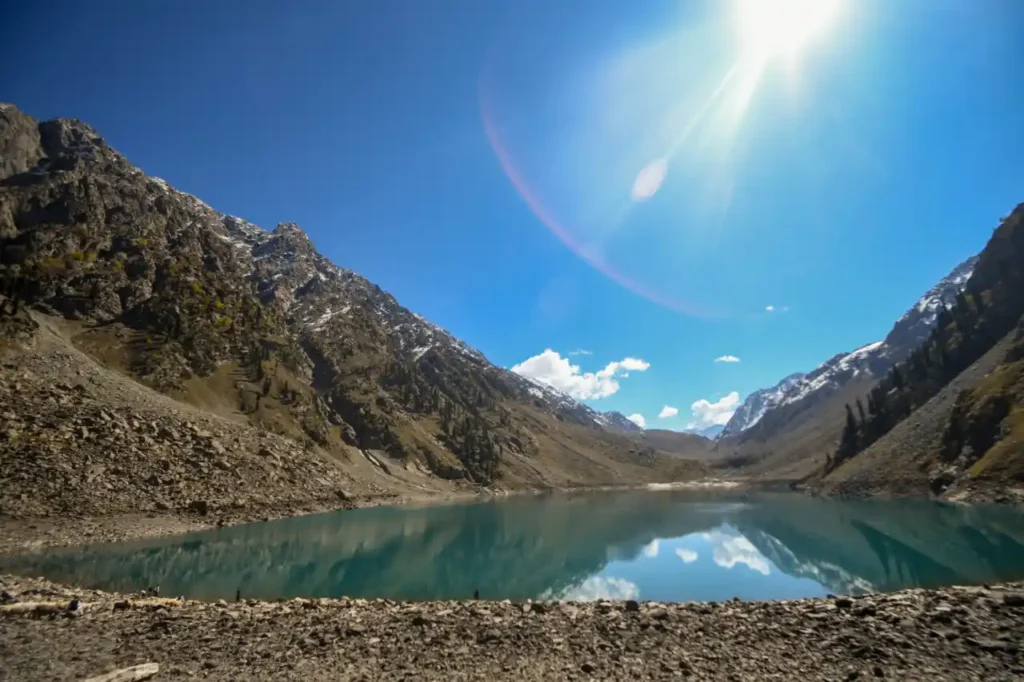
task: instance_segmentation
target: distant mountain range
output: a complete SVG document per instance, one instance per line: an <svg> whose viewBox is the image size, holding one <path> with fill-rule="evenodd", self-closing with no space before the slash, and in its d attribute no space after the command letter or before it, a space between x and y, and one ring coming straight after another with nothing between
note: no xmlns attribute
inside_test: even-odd
<svg viewBox="0 0 1024 682"><path fill-rule="evenodd" d="M723 433L726 425L716 425L718 424L700 428L686 429L686 432L695 434L711 440L717 440Z"/></svg>

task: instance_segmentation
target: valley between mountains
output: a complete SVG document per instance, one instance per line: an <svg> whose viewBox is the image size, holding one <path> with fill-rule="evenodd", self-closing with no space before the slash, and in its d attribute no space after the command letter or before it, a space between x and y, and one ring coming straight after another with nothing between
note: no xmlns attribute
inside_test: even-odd
<svg viewBox="0 0 1024 682"><path fill-rule="evenodd" d="M600 413L558 391L490 363L483 354L416 314L373 283L323 257L298 225L283 223L269 231L216 209L135 167L86 123L70 118L39 122L8 104L0 106L0 511L8 532L0 549L126 537L357 505L519 491L683 483L714 479L795 484L826 493L939 495L952 499L1019 499L1024 472L1022 347L1024 207L1006 217L983 252L966 260L908 311L887 337L750 396L716 440L693 434L641 429L618 413ZM895 372L902 383L868 399Z"/></svg>

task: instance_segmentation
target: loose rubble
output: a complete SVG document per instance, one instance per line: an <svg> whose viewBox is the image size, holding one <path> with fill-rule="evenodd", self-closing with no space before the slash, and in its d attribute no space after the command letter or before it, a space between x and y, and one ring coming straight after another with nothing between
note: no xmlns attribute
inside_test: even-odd
<svg viewBox="0 0 1024 682"><path fill-rule="evenodd" d="M1024 635L1024 584L908 591L854 598L843 597L789 601L667 604L643 602L404 602L352 599L295 599L277 602L247 601L207 603L141 595L122 595L62 586L42 580L0 576L0 586L15 602L0 604L0 678L14 680L77 680L147 663L159 665L158 679L196 677L209 680L551 679L896 680L1012 680L1024 675L1021 640Z"/></svg>

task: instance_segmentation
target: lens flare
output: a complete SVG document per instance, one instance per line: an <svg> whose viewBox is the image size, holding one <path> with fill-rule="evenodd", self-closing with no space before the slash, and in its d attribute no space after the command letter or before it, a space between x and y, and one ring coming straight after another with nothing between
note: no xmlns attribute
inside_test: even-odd
<svg viewBox="0 0 1024 682"><path fill-rule="evenodd" d="M742 186L740 158L750 147L741 133L750 125L757 94L771 81L765 76L787 56L791 68L799 61L795 58L834 23L844 0L734 0L725 6L725 21L710 21L665 32L614 53L597 55L585 77L570 72L568 84L550 68L536 69L537 43L523 41L520 55L504 54L502 67L513 69L499 82L509 84L509 93L496 93L496 44L492 44L479 74L479 103L484 132L499 163L512 185L539 221L575 254L617 284L658 305L696 317L724 317L729 292L706 284L718 274L709 264L727 241L725 218ZM515 91L526 83L543 97L523 98ZM740 39L741 50L730 39L730 25ZM709 300L704 306L687 299L698 295ZM686 301L665 289L685 290ZM500 101L500 124L495 111Z"/></svg>
<svg viewBox="0 0 1024 682"><path fill-rule="evenodd" d="M499 163L512 185L537 218L564 244L579 257L614 282L639 296L665 308L696 317L721 317L720 313L663 294L615 270L594 250L574 238L571 231L564 226L531 189L516 167L499 134L491 106L486 82L482 80L480 90L480 108L485 133Z"/></svg>
<svg viewBox="0 0 1024 682"><path fill-rule="evenodd" d="M657 159L646 166L639 172L634 182L631 193L632 200L636 202L646 201L654 196L663 184L668 171L668 162L664 159Z"/></svg>

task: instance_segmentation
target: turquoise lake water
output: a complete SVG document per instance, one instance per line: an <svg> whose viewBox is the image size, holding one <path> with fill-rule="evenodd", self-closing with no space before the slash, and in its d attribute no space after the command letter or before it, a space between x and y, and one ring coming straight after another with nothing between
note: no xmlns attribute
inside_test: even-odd
<svg viewBox="0 0 1024 682"><path fill-rule="evenodd" d="M959 584L978 584L1024 578L1024 514L1010 507L950 505L918 500L825 501L796 494L744 493L720 494L659 491L518 496L479 503L449 506L363 509L206 531L175 537L0 558L0 570L47 577L93 587L129 591L159 584L163 596L231 600L239 589L244 597L379 597L413 599L488 598L635 599L668 601L789 598Z"/></svg>

